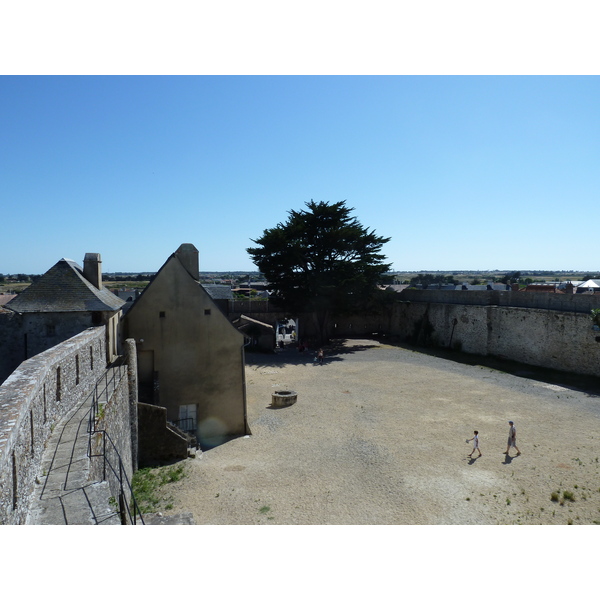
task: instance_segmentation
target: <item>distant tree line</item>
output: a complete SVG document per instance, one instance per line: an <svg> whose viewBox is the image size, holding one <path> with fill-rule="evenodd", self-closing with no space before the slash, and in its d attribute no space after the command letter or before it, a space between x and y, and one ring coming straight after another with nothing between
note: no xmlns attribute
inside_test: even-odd
<svg viewBox="0 0 600 600"><path fill-rule="evenodd" d="M410 279L408 282L410 286L422 285L423 287L427 287L432 284L451 285L457 285L461 282L455 279L453 275L436 275L430 274L424 273L426 274L420 274Z"/></svg>
<svg viewBox="0 0 600 600"><path fill-rule="evenodd" d="M15 274L5 274L0 273L0 284L7 283L31 283L36 281L42 276L40 275Z"/></svg>
<svg viewBox="0 0 600 600"><path fill-rule="evenodd" d="M123 282L124 281L152 281L155 275L146 273L144 274L115 275L109 274L103 274L102 278L104 282L105 281Z"/></svg>

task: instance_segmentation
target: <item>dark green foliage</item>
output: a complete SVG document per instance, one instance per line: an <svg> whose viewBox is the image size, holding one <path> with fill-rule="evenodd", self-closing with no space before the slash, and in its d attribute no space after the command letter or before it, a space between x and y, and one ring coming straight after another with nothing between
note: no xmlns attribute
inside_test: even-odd
<svg viewBox="0 0 600 600"><path fill-rule="evenodd" d="M391 264L384 263L385 256L380 253L381 248L390 238L381 237L364 227L350 214L353 209L347 207L344 201L331 204L311 201L306 205L308 210L290 211L288 220L264 231L261 237L253 241L257 247L247 249L254 263L265 276L275 291L275 299L288 313L313 312L316 316L323 341L325 341L328 317L332 315L376 309L378 292L377 284L381 283Z"/></svg>
<svg viewBox="0 0 600 600"><path fill-rule="evenodd" d="M519 281L521 276L521 272L517 271L511 273L507 273L504 277L500 278L498 281L505 284L515 283Z"/></svg>

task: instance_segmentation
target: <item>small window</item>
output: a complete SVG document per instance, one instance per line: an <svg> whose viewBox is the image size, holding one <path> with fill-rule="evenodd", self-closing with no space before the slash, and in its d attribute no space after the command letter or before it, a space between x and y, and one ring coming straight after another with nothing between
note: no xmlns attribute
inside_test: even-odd
<svg viewBox="0 0 600 600"><path fill-rule="evenodd" d="M210 315L211 313L211 309L205 309L204 312L205 315Z"/></svg>
<svg viewBox="0 0 600 600"><path fill-rule="evenodd" d="M46 335L50 337L56 335L56 326L51 324L47 324L46 327Z"/></svg>
<svg viewBox="0 0 600 600"><path fill-rule="evenodd" d="M159 317L161 318L165 318L166 314L165 311L160 311L159 313Z"/></svg>

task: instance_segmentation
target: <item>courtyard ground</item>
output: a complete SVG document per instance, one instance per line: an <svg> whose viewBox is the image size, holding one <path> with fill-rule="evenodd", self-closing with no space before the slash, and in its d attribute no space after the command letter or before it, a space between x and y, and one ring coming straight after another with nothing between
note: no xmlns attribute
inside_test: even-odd
<svg viewBox="0 0 600 600"><path fill-rule="evenodd" d="M248 422L253 435L236 439L186 461L187 477L171 485L172 508L164 514L191 512L196 524L350 525L437 524L600 524L600 396L594 388L578 386L583 378L565 377L551 382L530 369L512 374L473 360L464 362L370 340L346 340L327 347L323 366L313 363L314 352L300 353L290 346L272 355L246 354ZM298 393L298 402L286 408L270 408L272 392L289 389ZM516 423L521 456L504 456L510 419ZM469 460L470 445L465 442L478 429L483 457Z"/></svg>

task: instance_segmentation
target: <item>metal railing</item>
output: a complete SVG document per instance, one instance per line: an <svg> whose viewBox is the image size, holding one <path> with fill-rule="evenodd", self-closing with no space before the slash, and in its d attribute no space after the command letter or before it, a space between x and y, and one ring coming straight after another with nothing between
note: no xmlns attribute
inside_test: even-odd
<svg viewBox="0 0 600 600"><path fill-rule="evenodd" d="M196 436L196 419L189 417L191 418L186 418L177 420L169 421L174 425L180 430L194 437Z"/></svg>
<svg viewBox="0 0 600 600"><path fill-rule="evenodd" d="M96 382L94 390L88 425L88 458L103 458L103 481L107 481L107 471L112 472L119 485L119 512L122 524L127 524L127 516L130 523L137 524L138 518L141 524L145 524L139 507L136 500L120 454L115 444L106 430L96 428L97 418L103 416L103 412L100 408L100 400L104 395L106 404L115 391L123 378L127 373L127 366L121 365L112 368L110 377L107 369L103 378ZM93 454L92 447L92 437L97 434L102 435L102 454ZM113 449L117 459L115 465L107 453L107 443ZM126 501L126 489L130 495L130 502ZM104 389L99 392L99 386L104 383Z"/></svg>

